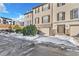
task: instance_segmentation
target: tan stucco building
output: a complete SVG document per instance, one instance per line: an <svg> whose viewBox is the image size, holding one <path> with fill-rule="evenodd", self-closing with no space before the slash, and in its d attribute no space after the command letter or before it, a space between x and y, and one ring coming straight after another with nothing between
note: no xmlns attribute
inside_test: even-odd
<svg viewBox="0 0 79 59"><path fill-rule="evenodd" d="M61 4L63 3L57 3L59 4L54 3L53 6L53 29L55 32L55 34L66 34L71 36L75 36L75 35L79 34L79 4L77 3L65 3Z"/></svg>
<svg viewBox="0 0 79 59"><path fill-rule="evenodd" d="M24 18L24 26L25 26L29 25L33 23L33 12L31 10L30 12L23 14L25 15Z"/></svg>
<svg viewBox="0 0 79 59"><path fill-rule="evenodd" d="M72 36L74 36L78 34L79 34L79 3L46 3L33 7L32 12L32 21L31 19L32 24L36 25L36 26L38 29L39 30L45 35L47 36L51 35L62 34L60 35L64 34ZM25 14L27 15L30 13ZM30 20L28 17L27 21L29 19Z"/></svg>
<svg viewBox="0 0 79 59"><path fill-rule="evenodd" d="M35 24L39 31L40 30L42 33L41 34L47 35L45 36L51 35L52 21L52 15L53 17L52 12L53 12L52 9L53 11L52 7L53 8L52 4L47 3L43 3L45 4L42 4L33 8L33 24Z"/></svg>
<svg viewBox="0 0 79 59"><path fill-rule="evenodd" d="M13 19L2 17L0 17L0 30L6 30L13 29L16 24L16 20L15 22Z"/></svg>

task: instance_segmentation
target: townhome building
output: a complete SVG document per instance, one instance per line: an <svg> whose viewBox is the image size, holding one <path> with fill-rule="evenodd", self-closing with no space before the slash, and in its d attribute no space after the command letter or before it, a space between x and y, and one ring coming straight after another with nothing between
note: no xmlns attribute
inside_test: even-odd
<svg viewBox="0 0 79 59"><path fill-rule="evenodd" d="M16 23L17 22L9 18L1 17L0 17L0 30L3 30L10 29L11 25L12 27L13 28Z"/></svg>
<svg viewBox="0 0 79 59"><path fill-rule="evenodd" d="M33 9L33 24L36 25L37 29L42 33L39 33L47 36L51 35L52 23L53 17L52 19L53 13L52 15L53 11L53 5L50 3L46 3L42 4L38 6L33 7L32 11Z"/></svg>
<svg viewBox="0 0 79 59"><path fill-rule="evenodd" d="M60 35L64 34L72 36L75 36L79 34L79 3L53 3L53 29L55 34L62 34Z"/></svg>
<svg viewBox="0 0 79 59"><path fill-rule="evenodd" d="M24 26L27 26L33 23L33 12L31 11L24 14Z"/></svg>
<svg viewBox="0 0 79 59"><path fill-rule="evenodd" d="M10 24L15 25L16 22L12 19L3 17L0 17L0 24Z"/></svg>
<svg viewBox="0 0 79 59"><path fill-rule="evenodd" d="M66 35L75 36L79 34L79 3L45 3L41 4L32 8L32 12L29 12L25 14L25 19L30 21L27 21L27 25L28 23L31 24L36 25L37 29L41 32L41 34L48 36L53 35ZM31 14L31 16L27 16L30 15Z"/></svg>

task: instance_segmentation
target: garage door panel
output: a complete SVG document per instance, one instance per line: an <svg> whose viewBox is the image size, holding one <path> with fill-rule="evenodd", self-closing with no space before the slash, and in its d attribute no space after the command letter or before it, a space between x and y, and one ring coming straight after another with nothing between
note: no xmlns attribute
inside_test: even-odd
<svg viewBox="0 0 79 59"><path fill-rule="evenodd" d="M46 36L49 36L49 28L43 28L39 30Z"/></svg>
<svg viewBox="0 0 79 59"><path fill-rule="evenodd" d="M71 26L70 29L70 34L71 36L75 36L75 35L79 34L79 26Z"/></svg>

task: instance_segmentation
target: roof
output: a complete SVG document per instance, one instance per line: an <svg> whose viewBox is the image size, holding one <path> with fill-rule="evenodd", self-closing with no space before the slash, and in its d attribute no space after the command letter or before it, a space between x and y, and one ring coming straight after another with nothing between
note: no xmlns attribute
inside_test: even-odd
<svg viewBox="0 0 79 59"><path fill-rule="evenodd" d="M34 9L44 5L48 3L41 3L41 4L34 7L31 9Z"/></svg>
<svg viewBox="0 0 79 59"><path fill-rule="evenodd" d="M12 19L4 17L0 17L0 18L5 19L12 20Z"/></svg>
<svg viewBox="0 0 79 59"><path fill-rule="evenodd" d="M46 4L48 3L40 3L40 5L38 5L32 8L33 9L37 8ZM32 11L25 13L24 15L34 12Z"/></svg>
<svg viewBox="0 0 79 59"><path fill-rule="evenodd" d="M24 15L34 12L32 11L25 13Z"/></svg>

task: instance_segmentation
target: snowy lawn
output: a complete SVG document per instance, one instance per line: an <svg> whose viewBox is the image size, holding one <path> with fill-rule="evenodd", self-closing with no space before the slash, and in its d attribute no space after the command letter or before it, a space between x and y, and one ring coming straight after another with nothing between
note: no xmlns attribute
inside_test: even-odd
<svg viewBox="0 0 79 59"><path fill-rule="evenodd" d="M73 46L74 47L79 46L79 43L72 37L64 35L60 35L50 36L47 37L38 35L34 36L24 36L21 34L12 33L8 34L0 34L0 35L11 36L18 38L23 38L21 39L25 38L24 39L33 41L38 44L39 43L49 43L47 42L57 44L63 45L61 44L68 46Z"/></svg>
<svg viewBox="0 0 79 59"><path fill-rule="evenodd" d="M66 41L66 37L65 40L62 40L62 38L54 37L42 37L37 39L36 38L37 43L51 43L63 45L75 47L78 46L76 43L71 42L72 40L71 41L67 40Z"/></svg>

